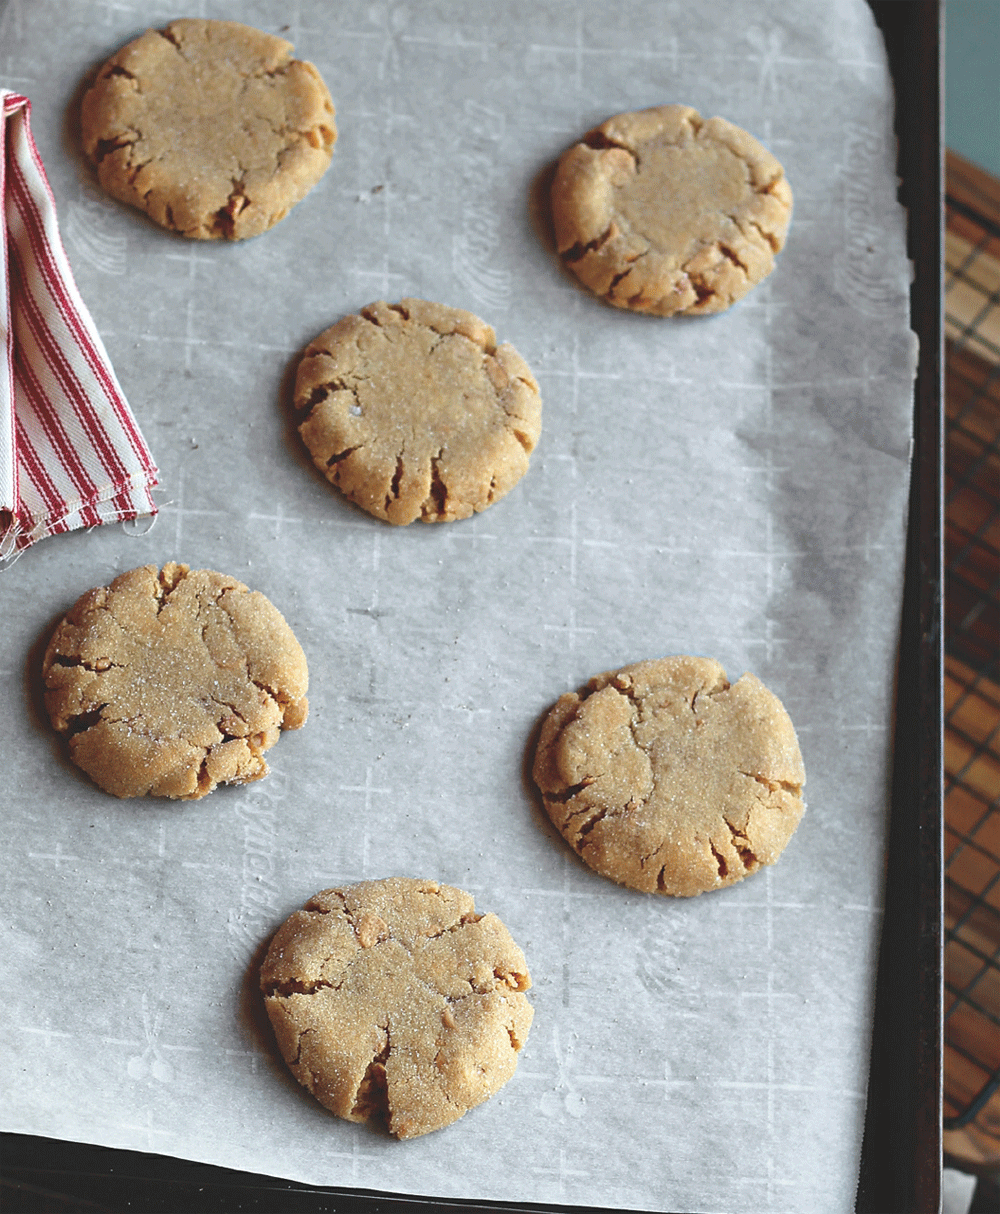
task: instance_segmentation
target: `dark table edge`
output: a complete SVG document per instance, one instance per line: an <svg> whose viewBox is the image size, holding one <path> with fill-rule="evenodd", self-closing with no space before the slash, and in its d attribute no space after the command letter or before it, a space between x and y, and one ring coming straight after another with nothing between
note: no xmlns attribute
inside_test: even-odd
<svg viewBox="0 0 1000 1214"><path fill-rule="evenodd" d="M863 1153L857 1201L857 1214L936 1214L941 1205L943 907L943 472L944 454L942 272L943 228L943 5L936 0L868 0L884 35L897 93L896 120L901 201L908 210L908 251L914 267L911 301L912 326L921 342L914 405L914 446L896 703L891 810L887 855L884 920L877 973L875 1011Z"/></svg>
<svg viewBox="0 0 1000 1214"><path fill-rule="evenodd" d="M900 197L908 212L908 249L913 262L912 325L921 343L914 404L914 450L896 703L892 791L883 926L879 958L865 1131L856 1206L857 1214L938 1214L941 1198L941 1057L943 870L943 631L943 381L941 274L943 238L942 35L943 7L939 0L868 0L884 38L895 84ZM482 1203L304 1186L278 1179L166 1157L26 1135L1 1134L2 1204L5 1210L40 1208L21 1201L63 1194L62 1180L90 1178L119 1190L125 1207L171 1210L162 1201L144 1206L135 1188L177 1193L177 1208L342 1211L383 1214L427 1214L431 1211L564 1211L569 1207L518 1203ZM100 1200L69 1198L65 1210L110 1209ZM227 1204L202 1204L193 1199L196 1192L208 1200L213 1189Z"/></svg>

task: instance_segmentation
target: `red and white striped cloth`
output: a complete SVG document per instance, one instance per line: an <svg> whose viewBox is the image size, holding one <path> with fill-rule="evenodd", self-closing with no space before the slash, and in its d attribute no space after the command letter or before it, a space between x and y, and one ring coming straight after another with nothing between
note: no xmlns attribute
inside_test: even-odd
<svg viewBox="0 0 1000 1214"><path fill-rule="evenodd" d="M0 197L3 203L2 257L0 261L0 338L4 347L4 363L0 368L0 562L7 561L39 539L68 530L157 513L151 490L158 483L157 470L118 382L93 321L79 293L60 238L54 200L29 125L30 101L18 93L0 89L3 112L0 127Z"/></svg>

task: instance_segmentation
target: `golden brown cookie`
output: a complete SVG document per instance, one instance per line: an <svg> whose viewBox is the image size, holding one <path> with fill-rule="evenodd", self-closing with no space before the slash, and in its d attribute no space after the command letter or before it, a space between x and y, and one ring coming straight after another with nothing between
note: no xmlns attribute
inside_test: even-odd
<svg viewBox="0 0 1000 1214"><path fill-rule="evenodd" d="M115 197L146 211L160 226L196 239L245 239L273 227L316 184L329 165L336 136L333 105L325 84L313 64L292 59L290 42L236 22L182 18L159 30L149 30L122 48L104 64L82 101L81 124L84 151L95 165L101 185Z"/></svg>
<svg viewBox="0 0 1000 1214"><path fill-rule="evenodd" d="M594 677L583 692L563 694L544 719L532 772L553 823L587 864L603 875L638 890L686 897L727 886L776 861L802 818L805 772L795 732L782 703L751 673L731 686L717 661L693 657L671 657L643 662Z"/></svg>
<svg viewBox="0 0 1000 1214"><path fill-rule="evenodd" d="M267 775L264 752L276 743L281 730L298 728L306 721L308 676L305 655L282 616L263 595L222 574L169 563L159 573L153 564L138 568L82 595L57 628L42 660L46 705L54 728L69 735L69 756L104 790L120 797L151 795L182 799L199 799L221 783L247 783Z"/></svg>
<svg viewBox="0 0 1000 1214"><path fill-rule="evenodd" d="M493 329L471 313L418 299L405 299L394 305L376 302L321 333L305 350L298 371L294 396L296 408L305 414L298 429L318 469L351 500L380 519L396 524L453 521L481 511L506 494L525 473L542 428L539 389L526 363L509 343L497 346Z"/></svg>
<svg viewBox="0 0 1000 1214"><path fill-rule="evenodd" d="M690 106L670 105L613 116L562 155L552 186L552 209L558 250L566 266L592 291L617 307L664 316L721 312L743 296L774 269L774 255L783 247L791 215L792 195L779 162L747 132L718 117L705 120Z"/></svg>
<svg viewBox="0 0 1000 1214"><path fill-rule="evenodd" d="M412 1138L444 1127L496 1093L512 1077L534 1013L523 992L532 985L523 954L495 914L476 915L472 897L459 889L424 880L389 878L321 892L288 918L274 937L261 970L260 984L279 1047L294 1076L325 1106L347 1121L382 1120L395 1137Z"/></svg>

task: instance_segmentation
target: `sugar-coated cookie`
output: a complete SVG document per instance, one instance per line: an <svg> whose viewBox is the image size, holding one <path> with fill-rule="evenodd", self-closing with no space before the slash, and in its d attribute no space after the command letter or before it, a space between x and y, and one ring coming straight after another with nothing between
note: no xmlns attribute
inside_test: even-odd
<svg viewBox="0 0 1000 1214"><path fill-rule="evenodd" d="M584 861L603 876L638 890L686 897L728 886L778 859L802 817L805 772L794 728L781 702L751 673L730 686L719 663L702 657L671 657L637 663L593 678L582 692L562 695L543 721L532 772L553 823Z"/></svg>
<svg viewBox="0 0 1000 1214"><path fill-rule="evenodd" d="M257 235L272 227L313 188L329 165L336 136L333 105L326 86L313 64L292 58L292 43L237 22L181 18L161 30L149 30L118 51L102 67L82 100L81 129L85 154L94 163L102 186L113 196L146 211L159 225L190 238L237 240Z"/></svg>
<svg viewBox="0 0 1000 1214"><path fill-rule="evenodd" d="M507 493L526 472L542 426L539 389L526 363L510 344L497 345L493 329L469 312L416 299L405 299L393 305L378 301L324 331L306 348L297 372L294 399L302 418L298 430L318 469L351 500L377 518L396 524L453 521L485 509Z"/></svg>
<svg viewBox="0 0 1000 1214"><path fill-rule="evenodd" d="M322 891L287 919L272 940L261 970L260 985L281 1053L298 1080L326 1107L348 1121L380 1120L398 1138L411 1138L445 1127L497 1092L512 1077L534 1013L523 992L532 985L523 954L495 914L476 915L472 897L458 889L426 880L392 878Z"/></svg>
<svg viewBox="0 0 1000 1214"><path fill-rule="evenodd" d="M220 573L169 563L159 572L154 564L138 568L82 595L53 633L43 660L46 705L54 728L68 736L70 756L102 789L119 797L150 795L191 800L204 796L221 783L247 783L267 775L264 752L276 743L281 730L298 728L306 721L308 673L305 655L285 620L265 596Z"/></svg>
<svg viewBox="0 0 1000 1214"><path fill-rule="evenodd" d="M667 105L610 118L561 155L552 187L552 211L558 250L565 264L592 292L618 307L659 315L718 313L728 307L773 271L775 254L783 247L791 216L792 194L779 161L747 132L721 118L704 119L690 106Z"/></svg>

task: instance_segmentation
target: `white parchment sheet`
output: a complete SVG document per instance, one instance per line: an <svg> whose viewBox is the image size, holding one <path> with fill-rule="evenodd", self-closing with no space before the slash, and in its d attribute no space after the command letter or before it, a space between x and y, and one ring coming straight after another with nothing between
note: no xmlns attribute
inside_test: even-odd
<svg viewBox="0 0 1000 1214"><path fill-rule="evenodd" d="M880 37L864 0L361 2L162 3L10 0L0 16L0 84L26 92L77 281L163 474L158 520L46 539L0 575L4 818L2 1128L168 1154L317 1183L423 1194L681 1211L847 1211L853 1209L864 1109L886 816L892 680L901 592L914 349L908 326L904 217L895 200L892 93ZM535 1022L515 1077L499 1095L444 1131L404 1144L332 1117L286 1074L253 991L261 947L284 917L322 887L389 875L428 876L466 889L504 920L529 959ZM527 774L536 723L559 694L623 663L680 652L718 657L733 680L750 669L782 698L799 732L808 774L808 813L779 863L734 888L687 901L634 894L587 871L546 823ZM117 800L97 790L67 760L38 706L39 657L53 625L82 592L138 565L174 560L231 573L266 594L285 615L309 656L311 719L276 745L269 778L192 803ZM274 230L241 245L186 243L103 195L80 158L69 115L85 73L136 34L181 15L235 18L287 36L329 82L340 132L332 167L313 192ZM508 497L471 521L394 529L349 506L310 466L288 416L296 352L346 312L411 295L473 310L522 353L542 386L544 431L527 476ZM603 306L566 277L549 249L537 188L563 148L613 113L669 102L724 116L758 136L783 161L796 198L790 238L772 277L725 315L691 321L643 318Z"/></svg>

